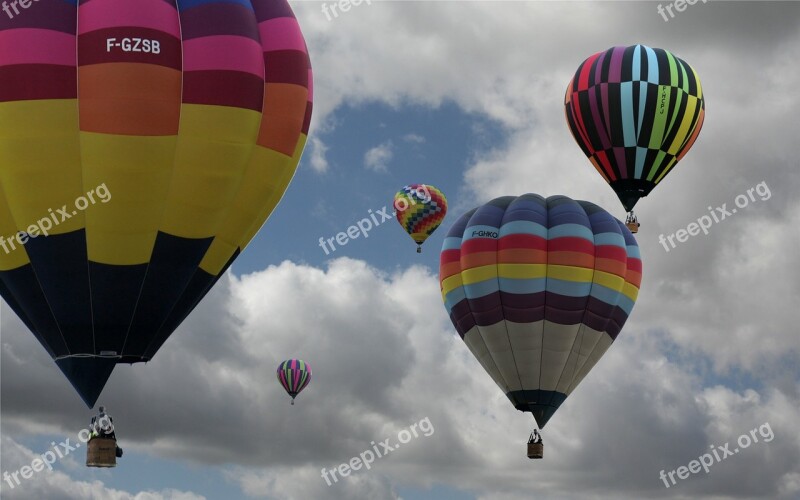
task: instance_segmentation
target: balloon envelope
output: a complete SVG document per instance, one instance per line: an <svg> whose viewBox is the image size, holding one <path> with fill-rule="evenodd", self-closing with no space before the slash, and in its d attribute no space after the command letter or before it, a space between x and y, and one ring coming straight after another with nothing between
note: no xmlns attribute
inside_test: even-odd
<svg viewBox="0 0 800 500"><path fill-rule="evenodd" d="M427 184L412 184L406 186L395 195L394 204L396 219L403 228L418 245L422 244L439 226L447 214L447 200L443 193L434 186Z"/></svg>
<svg viewBox="0 0 800 500"><path fill-rule="evenodd" d="M301 360L295 359L291 359L282 362L277 369L277 377L282 386L293 399L309 384L312 376L312 371L309 364Z"/></svg>
<svg viewBox="0 0 800 500"><path fill-rule="evenodd" d="M0 18L0 60L0 236L30 232L28 243L0 253L0 293L58 364L88 406L93 406L116 363L148 362L253 237L280 200L293 175L306 141L312 105L311 74L307 49L295 17L285 0L194 1L144 0L133 2L97 0L36 4L13 19Z"/></svg>
<svg viewBox="0 0 800 500"><path fill-rule="evenodd" d="M533 193L520 196L498 198L465 214L455 222L445 239L440 257L440 280L444 304L456 329L473 354L518 410L532 413L541 428L615 340L631 311L637 296L641 278L641 263L637 243L625 225L596 205L559 196L544 198Z"/></svg>
<svg viewBox="0 0 800 500"><path fill-rule="evenodd" d="M615 47L593 55L581 64L568 86L565 97L566 120L574 138L593 165L614 190L627 211L631 211L639 198L646 196L672 169L694 144L703 125L705 102L700 81L692 67L666 50L639 45L625 47Z"/></svg>

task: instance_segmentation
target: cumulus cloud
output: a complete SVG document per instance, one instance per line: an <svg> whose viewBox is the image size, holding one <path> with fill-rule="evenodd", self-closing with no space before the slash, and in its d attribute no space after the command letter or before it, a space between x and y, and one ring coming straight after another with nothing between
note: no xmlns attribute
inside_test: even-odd
<svg viewBox="0 0 800 500"><path fill-rule="evenodd" d="M328 150L328 146L324 144L322 140L317 137L311 137L308 142L307 146L310 150L311 157L310 160L311 167L318 173L323 173L327 171L329 167L329 164L326 155Z"/></svg>
<svg viewBox="0 0 800 500"><path fill-rule="evenodd" d="M403 136L403 141L413 144L424 144L426 141L425 137L415 133L410 133Z"/></svg>
<svg viewBox="0 0 800 500"><path fill-rule="evenodd" d="M366 169L376 172L388 172L388 164L392 159L394 155L392 141L387 141L368 150L364 155L364 165Z"/></svg>
<svg viewBox="0 0 800 500"><path fill-rule="evenodd" d="M545 429L546 459L532 467L525 455L525 441L534 421L512 407L455 334L440 302L436 275L421 266L387 275L361 261L342 258L330 262L326 270L288 262L240 277L229 274L152 362L140 369L117 369L104 395L126 447L140 452L183 461L238 465L224 475L249 495L271 498L397 498L397 488L448 484L486 498L523 497L531 480L544 498L577 498L601 490L620 498L672 495L676 491L692 498L746 495L789 498L797 492L795 472L800 462L800 445L792 424L800 416L798 390L752 387L734 389L707 383L666 333L647 329L646 316L636 309L622 336ZM12 356L3 349L4 428L21 430L31 420L50 423L49 429L66 433L57 423L77 419L80 409L53 417L49 400L75 396L60 385L57 369L40 378L17 359L40 358L35 340L18 325L5 323L3 340L17 345ZM699 456L710 444L723 444L765 422L770 422L776 439L721 462L710 474L695 477L667 490L658 478L659 470L676 468ZM427 416L436 430L430 437L421 437L377 460L370 471L361 470L329 487L321 476L321 468L334 469L368 448ZM274 368L282 358L299 357L311 363L316 377L293 405L274 379ZM749 477L747 484L732 478Z"/></svg>
<svg viewBox="0 0 800 500"><path fill-rule="evenodd" d="M36 498L58 500L206 500L204 496L191 492L168 489L160 491L145 491L134 493L108 487L100 480L87 481L75 480L66 473L59 470L50 470L43 468L27 479L20 475L12 476L24 466L30 467L34 460L41 459L39 455L5 435L0 438L4 472L10 473L0 486L3 498L14 500ZM66 455L64 459L74 461L74 457Z"/></svg>

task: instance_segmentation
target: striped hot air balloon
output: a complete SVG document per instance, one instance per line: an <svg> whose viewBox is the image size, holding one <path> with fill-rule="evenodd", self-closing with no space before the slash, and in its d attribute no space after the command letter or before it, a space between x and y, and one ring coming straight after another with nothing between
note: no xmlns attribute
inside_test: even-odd
<svg viewBox="0 0 800 500"><path fill-rule="evenodd" d="M296 359L291 359L282 362L277 369L277 377L282 386L292 398L291 404L294 405L294 400L297 396L310 382L312 375L312 371L310 365L302 360Z"/></svg>
<svg viewBox="0 0 800 500"><path fill-rule="evenodd" d="M443 193L434 186L427 184L412 184L404 187L395 195L394 204L396 219L403 228L418 245L417 252L421 253L421 246L426 240L439 226L445 217L447 210L447 200Z"/></svg>
<svg viewBox="0 0 800 500"><path fill-rule="evenodd" d="M286 0L75 0L35 2L12 19L0 16L0 236L21 234L28 243L0 253L0 294L44 346L89 407L93 405L116 364L149 361L254 236L280 200L292 178L306 142L312 106L311 72L307 49L298 24ZM109 193L109 201L82 208L75 202L100 185ZM63 207L63 213L44 236L35 226Z"/></svg>
<svg viewBox="0 0 800 500"><path fill-rule="evenodd" d="M625 47L615 47L589 57L578 68L566 91L565 100L565 116L572 135L596 169L615 191L626 210L630 212L641 197L647 196L694 144L702 127L705 113L705 101L700 81L694 69L684 61L666 50L639 45Z"/></svg>
<svg viewBox="0 0 800 500"><path fill-rule="evenodd" d="M440 280L444 305L458 333L479 362L518 410L532 413L539 427L543 427L616 339L631 312L639 290L642 269L637 242L624 225L597 205L560 196L545 198L532 193L521 196L498 198L465 214L455 222L445 239L440 256Z"/></svg>

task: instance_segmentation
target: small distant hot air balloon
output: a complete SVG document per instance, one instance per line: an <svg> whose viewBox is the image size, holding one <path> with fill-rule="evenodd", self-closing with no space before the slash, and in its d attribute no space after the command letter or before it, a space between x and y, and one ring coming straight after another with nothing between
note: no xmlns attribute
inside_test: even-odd
<svg viewBox="0 0 800 500"><path fill-rule="evenodd" d="M568 86L565 97L565 115L571 133L589 160L617 194L628 214L629 229L636 233L638 224L632 210L639 199L646 196L672 169L693 145L703 125L705 104L701 83L694 69L684 61L666 50L639 45L614 47L591 56L580 65Z"/></svg>
<svg viewBox="0 0 800 500"><path fill-rule="evenodd" d="M543 427L616 339L631 311L638 294L642 270L638 245L626 226L597 205L560 196L546 198L533 194L498 198L465 214L455 222L444 241L440 258L440 282L444 303L454 326L473 354L518 410L532 413L539 427ZM538 436L529 440L529 458L541 458L542 446Z"/></svg>
<svg viewBox="0 0 800 500"><path fill-rule="evenodd" d="M294 400L299 393L309 384L312 376L311 368L309 364L299 359L292 359L281 362L277 370L277 378L285 390L292 398L291 404L294 405Z"/></svg>
<svg viewBox="0 0 800 500"><path fill-rule="evenodd" d="M406 186L396 194L394 200L395 216L402 227L418 245L417 252L421 254L421 246L425 241L439 226L445 217L447 210L447 200L443 193L434 186L427 184L412 184Z"/></svg>

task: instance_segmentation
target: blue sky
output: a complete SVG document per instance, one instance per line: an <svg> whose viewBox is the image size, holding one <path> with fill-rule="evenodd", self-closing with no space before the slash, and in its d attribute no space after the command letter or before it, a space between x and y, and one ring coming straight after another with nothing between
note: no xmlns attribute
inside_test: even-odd
<svg viewBox="0 0 800 500"><path fill-rule="evenodd" d="M442 239L459 208L464 210L465 200L453 195L463 190L461 174L478 153L504 145L504 125L484 117L467 114L452 103L446 103L437 109L415 106L393 109L383 103L337 109L335 130L319 135L327 146L328 171L321 174L310 167L307 155L274 215L234 265L236 273L248 273L288 259L320 266L329 259L345 256L366 261L387 272L416 263L436 268ZM415 251L416 246L393 218L370 231L367 239L359 237L327 255L319 245L318 238L331 238L384 207L391 207L395 192L410 183L429 183L450 195L454 205L443 227L427 241L420 256ZM392 154L383 172L365 168L365 155L370 149L388 144Z"/></svg>
<svg viewBox="0 0 800 500"><path fill-rule="evenodd" d="M800 493L800 409L796 299L800 292L800 208L795 143L800 69L786 59L800 43L800 3L699 2L665 22L652 2L391 2L374 0L329 21L313 1L292 2L307 41L315 73L315 106L309 143L297 172L280 205L227 273L148 365L118 366L100 398L114 418L125 455L114 471L86 470L83 449L15 489L2 488L3 498L114 499L426 499L737 498L797 498ZM531 416L516 411L458 338L441 303L437 273L442 238L459 214L494 197L529 192L591 200L621 219L623 208L571 138L563 116L563 91L579 62L596 51L634 42L669 49L696 67L706 93L707 120L696 145L658 189L637 204L644 275L640 297L619 339L546 426L547 459L533 463L524 456ZM0 470L12 472L86 426L91 415L36 340L2 302ZM394 219L327 255L318 244L392 203L394 193L408 183L434 184L448 196L449 215L420 253ZM667 489L658 474L686 465L710 446L732 441L768 421L776 436ZM773 194L667 253L657 237L674 231L763 181ZM319 473L338 465L427 417L436 430L329 487ZM312 363L315 378L293 406L273 377L278 360L299 356Z"/></svg>

